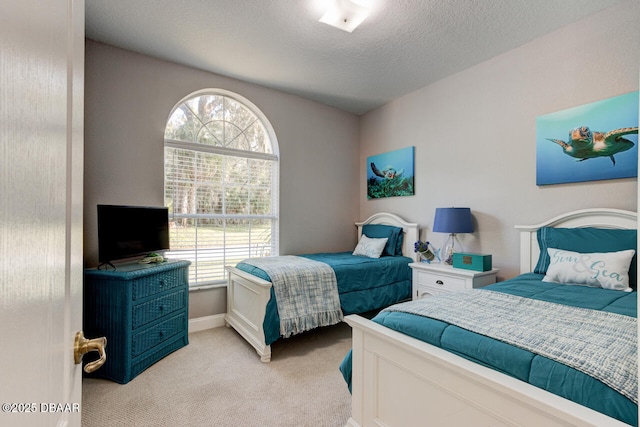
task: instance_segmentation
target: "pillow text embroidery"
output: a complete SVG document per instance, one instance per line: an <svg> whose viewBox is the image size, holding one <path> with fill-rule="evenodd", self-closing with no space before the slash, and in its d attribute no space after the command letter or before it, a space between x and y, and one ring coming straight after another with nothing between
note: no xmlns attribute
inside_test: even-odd
<svg viewBox="0 0 640 427"><path fill-rule="evenodd" d="M592 254L566 253L565 251L557 250L551 255L551 264L557 264L562 263L573 264L573 270L579 273L588 273L592 275L591 278L597 280L600 276L621 282L623 281L620 272L609 272L606 268L606 262L601 259L592 260Z"/></svg>

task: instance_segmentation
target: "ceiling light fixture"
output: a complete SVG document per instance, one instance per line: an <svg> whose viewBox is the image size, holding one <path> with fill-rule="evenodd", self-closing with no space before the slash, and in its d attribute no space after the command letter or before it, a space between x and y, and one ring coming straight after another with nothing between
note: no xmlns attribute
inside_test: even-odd
<svg viewBox="0 0 640 427"><path fill-rule="evenodd" d="M369 9L366 7L352 0L334 0L329 6L327 10L319 21L348 32L351 33L356 27L362 23L369 13Z"/></svg>

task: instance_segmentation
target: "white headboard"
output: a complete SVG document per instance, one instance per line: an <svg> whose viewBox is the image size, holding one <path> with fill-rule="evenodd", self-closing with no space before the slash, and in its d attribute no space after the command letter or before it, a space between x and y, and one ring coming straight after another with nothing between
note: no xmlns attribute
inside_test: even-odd
<svg viewBox="0 0 640 427"><path fill-rule="evenodd" d="M600 208L593 208L573 211L563 214L536 225L518 225L514 227L520 231L520 273L532 272L536 265L539 255L539 246L537 240L537 230L542 227L552 227L573 228L590 227L624 229L637 229L637 212L616 209Z"/></svg>
<svg viewBox="0 0 640 427"><path fill-rule="evenodd" d="M381 212L374 214L362 222L356 222L358 242L362 233L362 227L367 224L381 224L402 227L404 233L402 251L403 255L411 258L415 261L417 261L417 255L414 251L414 244L418 239L419 233L418 224L414 223L408 223L398 216L394 214Z"/></svg>

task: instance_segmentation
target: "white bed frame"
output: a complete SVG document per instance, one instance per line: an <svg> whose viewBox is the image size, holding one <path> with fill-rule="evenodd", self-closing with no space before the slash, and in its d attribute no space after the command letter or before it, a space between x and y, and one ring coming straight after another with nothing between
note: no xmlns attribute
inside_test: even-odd
<svg viewBox="0 0 640 427"><path fill-rule="evenodd" d="M228 274L227 301L227 311L225 317L225 326L232 327L251 345L256 349L261 361L267 363L271 358L271 347L265 343L263 324L267 304L270 298L271 283L229 265L226 269ZM413 245L418 239L419 234L418 225L414 223L408 223L396 215L388 213L377 213L362 222L356 223L358 240L362 234L362 226L369 224L382 224L402 227L404 232L402 253L408 257L417 260Z"/></svg>
<svg viewBox="0 0 640 427"><path fill-rule="evenodd" d="M353 327L352 414L347 427L366 426L519 426L626 426L622 422L506 375L474 363L436 347L399 333L356 315L346 317L347 323ZM568 213L533 226L516 226L521 235L521 272L530 272L536 264L539 252L535 230L543 226L564 227L637 228L637 216L635 212L611 209L587 209Z"/></svg>

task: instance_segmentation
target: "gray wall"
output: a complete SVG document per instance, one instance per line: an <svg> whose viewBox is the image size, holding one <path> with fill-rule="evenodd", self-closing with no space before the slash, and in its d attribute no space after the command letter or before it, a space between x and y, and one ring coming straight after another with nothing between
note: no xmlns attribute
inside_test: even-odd
<svg viewBox="0 0 640 427"><path fill-rule="evenodd" d="M353 223L359 219L358 208L359 117L352 114L263 87L182 66L88 40L86 46L85 131L85 186L84 239L85 265L92 268L97 262L96 204L163 205L163 136L167 118L172 108L184 97L195 91L206 88L220 88L238 93L253 102L268 118L276 133L280 152L280 251L284 254L324 251L350 250L355 244L356 229ZM193 292L190 298L190 318L226 312L225 288Z"/></svg>
<svg viewBox="0 0 640 427"><path fill-rule="evenodd" d="M628 179L543 186L535 185L536 117L568 108L638 90L640 55L640 3L630 0L612 8L410 94L368 113L361 118L360 151L360 217L379 211L391 211L421 225L422 236L441 246L447 236L430 231L436 207L459 206L471 207L477 230L472 234L460 236L465 250L493 254L493 265L501 269L500 279L518 274L519 237L513 227L517 224L535 224L566 211L591 207L606 207L637 210L637 179ZM406 146L415 146L415 196L375 200L366 200L366 157ZM603 163L603 168L612 166L608 157L588 161Z"/></svg>

